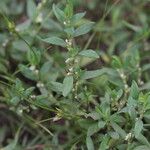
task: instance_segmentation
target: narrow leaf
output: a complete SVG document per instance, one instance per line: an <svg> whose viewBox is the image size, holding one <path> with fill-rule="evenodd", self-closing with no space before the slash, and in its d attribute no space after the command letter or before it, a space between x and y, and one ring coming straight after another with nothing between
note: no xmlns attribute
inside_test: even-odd
<svg viewBox="0 0 150 150"><path fill-rule="evenodd" d="M105 135L103 138L99 148L99 150L108 150L109 149L109 145L108 147L109 143L108 145L109 140L108 136Z"/></svg>
<svg viewBox="0 0 150 150"><path fill-rule="evenodd" d="M114 139L119 139L119 134L116 132L109 132L108 134Z"/></svg>
<svg viewBox="0 0 150 150"><path fill-rule="evenodd" d="M84 56L91 58L99 58L99 55L94 51L90 49L88 50L84 50L79 53L79 55Z"/></svg>
<svg viewBox="0 0 150 150"><path fill-rule="evenodd" d="M141 132L143 128L143 124L142 120L138 119L135 124L134 133L135 133L135 137L138 137Z"/></svg>
<svg viewBox="0 0 150 150"><path fill-rule="evenodd" d="M73 36L74 32L74 28L73 27L69 27L71 28L67 28L63 30L69 35Z"/></svg>
<svg viewBox="0 0 150 150"><path fill-rule="evenodd" d="M87 136L91 136L95 133L99 131L100 127L99 129L98 123L95 123L91 125L88 129Z"/></svg>
<svg viewBox="0 0 150 150"><path fill-rule="evenodd" d="M126 132L117 124L113 122L111 124L114 130L123 138L125 138L126 134Z"/></svg>
<svg viewBox="0 0 150 150"><path fill-rule="evenodd" d="M145 146L147 145L142 145L141 146L137 146L137 147L133 149L135 150L149 150L149 147Z"/></svg>
<svg viewBox="0 0 150 150"><path fill-rule="evenodd" d="M63 87L62 83L56 82L51 82L51 89L54 91L58 92L62 92Z"/></svg>
<svg viewBox="0 0 150 150"><path fill-rule="evenodd" d="M65 97L69 94L73 87L73 76L67 76L64 78L63 85L63 96Z"/></svg>
<svg viewBox="0 0 150 150"><path fill-rule="evenodd" d="M5 73L7 72L7 67L0 62L0 72Z"/></svg>
<svg viewBox="0 0 150 150"><path fill-rule="evenodd" d="M43 41L48 43L60 46L65 47L66 45L65 41L63 39L56 37L52 37L44 39L43 40Z"/></svg>
<svg viewBox="0 0 150 150"><path fill-rule="evenodd" d="M85 72L82 77L82 79L89 79L97 77L104 74L105 72L106 71L102 69L98 69L98 70L89 71L85 71Z"/></svg>
<svg viewBox="0 0 150 150"><path fill-rule="evenodd" d="M61 22L65 21L65 13L54 4L52 8L55 15L57 19Z"/></svg>
<svg viewBox="0 0 150 150"><path fill-rule="evenodd" d="M146 137L144 136L140 133L138 137L135 137L139 142L145 145L147 145L150 149L150 144Z"/></svg>
<svg viewBox="0 0 150 150"><path fill-rule="evenodd" d="M137 99L139 94L139 89L137 83L134 81L133 80L130 92L130 96L135 99Z"/></svg>
<svg viewBox="0 0 150 150"><path fill-rule="evenodd" d="M41 59L41 55L40 51L34 49L32 50L28 50L27 54L27 58L29 62L33 65L35 65L39 64L39 63Z"/></svg>
<svg viewBox="0 0 150 150"><path fill-rule="evenodd" d="M67 3L66 7L64 11L65 12L65 16L69 19L72 18L73 14L73 6L72 1L68 0Z"/></svg>
<svg viewBox="0 0 150 150"><path fill-rule="evenodd" d="M94 145L92 140L90 136L87 136L86 141L86 145L88 150L94 150Z"/></svg>
<svg viewBox="0 0 150 150"><path fill-rule="evenodd" d="M112 65L114 68L121 68L122 66L122 64L120 58L116 56L113 56Z"/></svg>
<svg viewBox="0 0 150 150"><path fill-rule="evenodd" d="M33 20L36 14L36 5L33 0L27 0L27 14L30 19Z"/></svg>
<svg viewBox="0 0 150 150"><path fill-rule="evenodd" d="M87 23L83 25L82 25L75 30L75 32L74 37L75 37L88 33L93 27L94 23L92 22L88 23Z"/></svg>
<svg viewBox="0 0 150 150"><path fill-rule="evenodd" d="M27 78L32 79L30 80L35 80L35 81L39 78L32 72L34 71L32 71L27 67L24 65L20 64L19 67L19 69L23 75Z"/></svg>
<svg viewBox="0 0 150 150"><path fill-rule="evenodd" d="M78 13L74 15L73 16L71 20L71 22L75 24L76 23L82 18L84 17L86 13L84 12L82 13Z"/></svg>

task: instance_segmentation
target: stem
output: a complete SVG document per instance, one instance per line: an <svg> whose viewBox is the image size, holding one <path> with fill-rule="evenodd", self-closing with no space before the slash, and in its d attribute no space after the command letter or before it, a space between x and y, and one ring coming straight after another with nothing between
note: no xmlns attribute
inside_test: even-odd
<svg viewBox="0 0 150 150"><path fill-rule="evenodd" d="M8 32L9 31L15 34L23 41L24 41L31 51L35 54L34 50L33 49L29 43L16 31L15 26L12 21L11 22L9 18L8 20L8 17L1 12L0 11L0 15L3 17L6 24L8 28Z"/></svg>

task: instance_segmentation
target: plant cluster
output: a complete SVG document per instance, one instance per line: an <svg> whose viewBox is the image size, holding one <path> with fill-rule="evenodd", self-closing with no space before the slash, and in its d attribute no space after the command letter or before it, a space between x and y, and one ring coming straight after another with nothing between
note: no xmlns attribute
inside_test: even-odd
<svg viewBox="0 0 150 150"><path fill-rule="evenodd" d="M133 2L117 0L110 4L109 0L100 2L96 0L85 3L80 1L70 0L55 1L51 0L42 0L36 4L33 0L24 1L10 0L0 1L0 44L0 84L0 150L87 150L150 150L150 91L149 72L150 66L148 56L150 52L149 45L149 38L150 34L149 25L150 21L148 15L150 11L146 9L149 5L147 1L133 0ZM103 14L100 20L89 21L85 16L85 12L74 13L79 6L85 7L94 14L98 12L97 5L101 6ZM132 13L133 17L132 16L127 17L128 13ZM23 10L26 9L26 16ZM133 16L137 16L139 21ZM127 10L130 12L123 13Z"/></svg>

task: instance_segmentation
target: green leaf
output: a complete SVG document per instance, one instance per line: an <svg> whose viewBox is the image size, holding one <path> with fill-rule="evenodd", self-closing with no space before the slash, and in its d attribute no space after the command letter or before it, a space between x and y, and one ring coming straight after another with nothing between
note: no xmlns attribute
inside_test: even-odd
<svg viewBox="0 0 150 150"><path fill-rule="evenodd" d="M122 64L120 58L116 56L113 56L112 65L114 68L121 68L122 66Z"/></svg>
<svg viewBox="0 0 150 150"><path fill-rule="evenodd" d="M119 134L116 132L108 132L108 133L111 137L111 138L115 139L119 139Z"/></svg>
<svg viewBox="0 0 150 150"><path fill-rule="evenodd" d="M40 69L40 75L44 80L45 76L47 76L48 75L50 70L52 66L52 63L49 61L48 61L44 63Z"/></svg>
<svg viewBox="0 0 150 150"><path fill-rule="evenodd" d="M65 15L69 20L73 15L73 5L71 0L68 0L67 3L65 10Z"/></svg>
<svg viewBox="0 0 150 150"><path fill-rule="evenodd" d="M63 39L56 37L52 37L44 39L43 40L44 42L55 45L62 46L62 47L66 47L66 43Z"/></svg>
<svg viewBox="0 0 150 150"><path fill-rule="evenodd" d="M137 83L134 81L133 80L130 92L130 96L135 99L138 99L139 93L139 89Z"/></svg>
<svg viewBox="0 0 150 150"><path fill-rule="evenodd" d="M111 122L111 124L114 130L124 139L126 135L126 132L117 124L113 122Z"/></svg>
<svg viewBox="0 0 150 150"><path fill-rule="evenodd" d="M95 124L90 125L90 127L89 127L87 132L87 136L91 136L95 133L99 131L100 127L99 129L98 123L93 123Z"/></svg>
<svg viewBox="0 0 150 150"><path fill-rule="evenodd" d="M109 143L108 145L109 139L107 135L106 134L103 138L99 148L99 150L108 150L109 149L109 145L108 147Z"/></svg>
<svg viewBox="0 0 150 150"><path fill-rule="evenodd" d="M82 25L75 30L74 38L75 37L88 33L92 28L93 28L94 24L93 22L88 22L90 23L87 23L83 25Z"/></svg>
<svg viewBox="0 0 150 150"><path fill-rule="evenodd" d="M149 147L145 146L147 145L142 145L141 146L137 146L137 147L133 149L135 150L150 150Z"/></svg>
<svg viewBox="0 0 150 150"><path fill-rule="evenodd" d="M51 104L51 102L47 100L47 95L38 95L40 96L36 96L36 101L34 101L34 105L38 105L37 106L49 108L49 107Z"/></svg>
<svg viewBox="0 0 150 150"><path fill-rule="evenodd" d="M35 87L31 87L27 89L26 89L24 93L24 96L27 97L27 96L32 95L30 94L34 91Z"/></svg>
<svg viewBox="0 0 150 150"><path fill-rule="evenodd" d="M13 46L16 50L20 51L24 51L25 52L29 50L30 50L29 46L27 46L25 42L22 40L16 40L13 42Z"/></svg>
<svg viewBox="0 0 150 150"><path fill-rule="evenodd" d="M80 52L79 51L79 55L88 57L93 58L99 58L99 55L94 51L90 49L88 50L84 50Z"/></svg>
<svg viewBox="0 0 150 150"><path fill-rule="evenodd" d="M34 50L28 50L27 54L27 58L29 62L33 65L36 65L40 63L41 57L41 52L37 50L33 49Z"/></svg>
<svg viewBox="0 0 150 150"><path fill-rule="evenodd" d="M135 124L134 131L135 137L138 137L141 132L143 128L143 124L142 120L138 119Z"/></svg>
<svg viewBox="0 0 150 150"><path fill-rule="evenodd" d="M63 84L58 82L51 82L51 89L54 91L58 92L62 92L63 86Z"/></svg>
<svg viewBox="0 0 150 150"><path fill-rule="evenodd" d="M73 36L74 34L74 28L72 26L71 28L67 28L64 30L68 35L69 36Z"/></svg>
<svg viewBox="0 0 150 150"><path fill-rule="evenodd" d="M71 91L73 87L73 76L67 76L64 78L63 85L63 96L66 97Z"/></svg>
<svg viewBox="0 0 150 150"><path fill-rule="evenodd" d="M105 128L104 127L106 124L107 123L103 121L99 121L98 124L99 129Z"/></svg>
<svg viewBox="0 0 150 150"><path fill-rule="evenodd" d="M29 19L25 21L24 22L17 25L16 28L18 31L24 31L28 29L29 29L29 28L31 24L31 20Z"/></svg>
<svg viewBox="0 0 150 150"><path fill-rule="evenodd" d="M98 70L89 71L85 71L85 72L82 77L82 79L89 79L97 77L104 74L106 72L102 69L98 69Z"/></svg>
<svg viewBox="0 0 150 150"><path fill-rule="evenodd" d="M85 16L86 13L84 12L82 13L78 13L74 15L73 16L71 20L72 23L75 24L81 19Z"/></svg>
<svg viewBox="0 0 150 150"><path fill-rule="evenodd" d="M137 101L130 96L128 99L127 103L127 107L128 111L127 111L129 114L131 118L131 119L135 120L137 116L136 110L135 110L137 105Z"/></svg>
<svg viewBox="0 0 150 150"><path fill-rule="evenodd" d="M21 80L18 79L18 77L15 81L15 89L19 92L25 91L24 90L24 88L23 88Z"/></svg>
<svg viewBox="0 0 150 150"><path fill-rule="evenodd" d="M147 145L150 149L150 144L146 137L144 136L140 133L138 137L135 137L139 142L145 145Z"/></svg>
<svg viewBox="0 0 150 150"><path fill-rule="evenodd" d="M68 28L67 28L64 30L69 36L73 36L74 34L74 28L72 27Z"/></svg>
<svg viewBox="0 0 150 150"><path fill-rule="evenodd" d="M38 80L38 78L29 68L24 65L20 64L19 67L20 70L23 75L28 78L32 80L36 80L34 81Z"/></svg>
<svg viewBox="0 0 150 150"><path fill-rule="evenodd" d="M88 150L94 150L94 145L92 140L90 136L87 136L86 139L86 145Z"/></svg>
<svg viewBox="0 0 150 150"><path fill-rule="evenodd" d="M0 62L0 72L5 73L7 72L7 67Z"/></svg>
<svg viewBox="0 0 150 150"><path fill-rule="evenodd" d="M20 102L20 98L17 96L14 97L10 100L11 104L16 105Z"/></svg>
<svg viewBox="0 0 150 150"><path fill-rule="evenodd" d="M27 13L28 17L32 20L34 20L36 15L36 5L33 0L27 0Z"/></svg>
<svg viewBox="0 0 150 150"><path fill-rule="evenodd" d="M53 3L53 7L52 8L54 13L56 17L60 22L64 22L66 20L65 17L65 13L54 4Z"/></svg>
<svg viewBox="0 0 150 150"><path fill-rule="evenodd" d="M102 75L106 74L112 77L113 76L119 77L118 76L117 70L116 72L114 69L108 68L104 68L100 69L91 71L85 71L82 76L82 78L83 80L88 79L94 78Z"/></svg>

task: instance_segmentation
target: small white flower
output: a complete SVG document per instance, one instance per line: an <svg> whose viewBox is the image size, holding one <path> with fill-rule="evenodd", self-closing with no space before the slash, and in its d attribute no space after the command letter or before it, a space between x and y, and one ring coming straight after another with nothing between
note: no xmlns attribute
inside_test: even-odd
<svg viewBox="0 0 150 150"><path fill-rule="evenodd" d="M70 41L67 39L64 41L67 43Z"/></svg>
<svg viewBox="0 0 150 150"><path fill-rule="evenodd" d="M36 67L33 65L28 68L32 71L34 71Z"/></svg>
<svg viewBox="0 0 150 150"><path fill-rule="evenodd" d="M138 69L139 65L139 64L137 64L136 66Z"/></svg>
<svg viewBox="0 0 150 150"><path fill-rule="evenodd" d="M145 83L142 81L140 81L140 85L143 85Z"/></svg>
<svg viewBox="0 0 150 150"><path fill-rule="evenodd" d="M18 111L19 114L22 114L23 112L22 108L21 110L20 108Z"/></svg>
<svg viewBox="0 0 150 150"><path fill-rule="evenodd" d="M68 45L71 46L72 44L71 40L70 42L69 40Z"/></svg>
<svg viewBox="0 0 150 150"><path fill-rule="evenodd" d="M75 59L75 63L78 63L80 61L77 59Z"/></svg>
<svg viewBox="0 0 150 150"><path fill-rule="evenodd" d="M138 79L138 83L141 85L145 84L144 83L141 79Z"/></svg>
<svg viewBox="0 0 150 150"><path fill-rule="evenodd" d="M66 63L70 62L70 58L69 58L64 62Z"/></svg>
<svg viewBox="0 0 150 150"><path fill-rule="evenodd" d="M42 5L42 3L39 3L37 7L37 9L41 9Z"/></svg>
<svg viewBox="0 0 150 150"><path fill-rule="evenodd" d="M59 120L62 119L58 116L55 116L53 119L54 122Z"/></svg>
<svg viewBox="0 0 150 150"><path fill-rule="evenodd" d="M31 95L30 97L31 99L35 99L36 97L36 95Z"/></svg>
<svg viewBox="0 0 150 150"><path fill-rule="evenodd" d="M5 41L2 45L4 47L6 47L6 43L7 44Z"/></svg>
<svg viewBox="0 0 150 150"><path fill-rule="evenodd" d="M76 86L80 85L79 84L79 82L76 82Z"/></svg>
<svg viewBox="0 0 150 150"><path fill-rule="evenodd" d="M66 25L67 24L64 20L63 24Z"/></svg>
<svg viewBox="0 0 150 150"><path fill-rule="evenodd" d="M39 88L45 87L44 86L44 84L40 82L38 82L36 86Z"/></svg>
<svg viewBox="0 0 150 150"><path fill-rule="evenodd" d="M125 138L126 141L130 139L132 137L132 133L128 133Z"/></svg>
<svg viewBox="0 0 150 150"><path fill-rule="evenodd" d="M128 85L126 83L125 85L125 89L128 89Z"/></svg>
<svg viewBox="0 0 150 150"><path fill-rule="evenodd" d="M121 78L124 78L124 74L122 73L120 74Z"/></svg>
<svg viewBox="0 0 150 150"><path fill-rule="evenodd" d="M35 74L38 74L39 72L39 70L37 68L35 71Z"/></svg>
<svg viewBox="0 0 150 150"><path fill-rule="evenodd" d="M66 59L65 63L69 63L74 60L72 59L74 58L69 58L67 59Z"/></svg>
<svg viewBox="0 0 150 150"><path fill-rule="evenodd" d="M67 73L68 76L73 74L70 72Z"/></svg>
<svg viewBox="0 0 150 150"><path fill-rule="evenodd" d="M138 69L138 70L140 73L142 69L141 68L140 66Z"/></svg>
<svg viewBox="0 0 150 150"><path fill-rule="evenodd" d="M72 45L72 41L67 39L65 41L69 47L70 46Z"/></svg>
<svg viewBox="0 0 150 150"><path fill-rule="evenodd" d="M9 40L7 38L2 45L3 47L7 47L6 46Z"/></svg>
<svg viewBox="0 0 150 150"><path fill-rule="evenodd" d="M44 87L44 85L45 84L41 83L41 87Z"/></svg>
<svg viewBox="0 0 150 150"><path fill-rule="evenodd" d="M20 29L16 27L15 29L18 33L20 30Z"/></svg>
<svg viewBox="0 0 150 150"><path fill-rule="evenodd" d="M43 21L43 17L41 16L43 16L41 12L37 17L36 20L37 23L41 23Z"/></svg>
<svg viewBox="0 0 150 150"><path fill-rule="evenodd" d="M73 67L69 68L69 71L72 72L73 72Z"/></svg>

